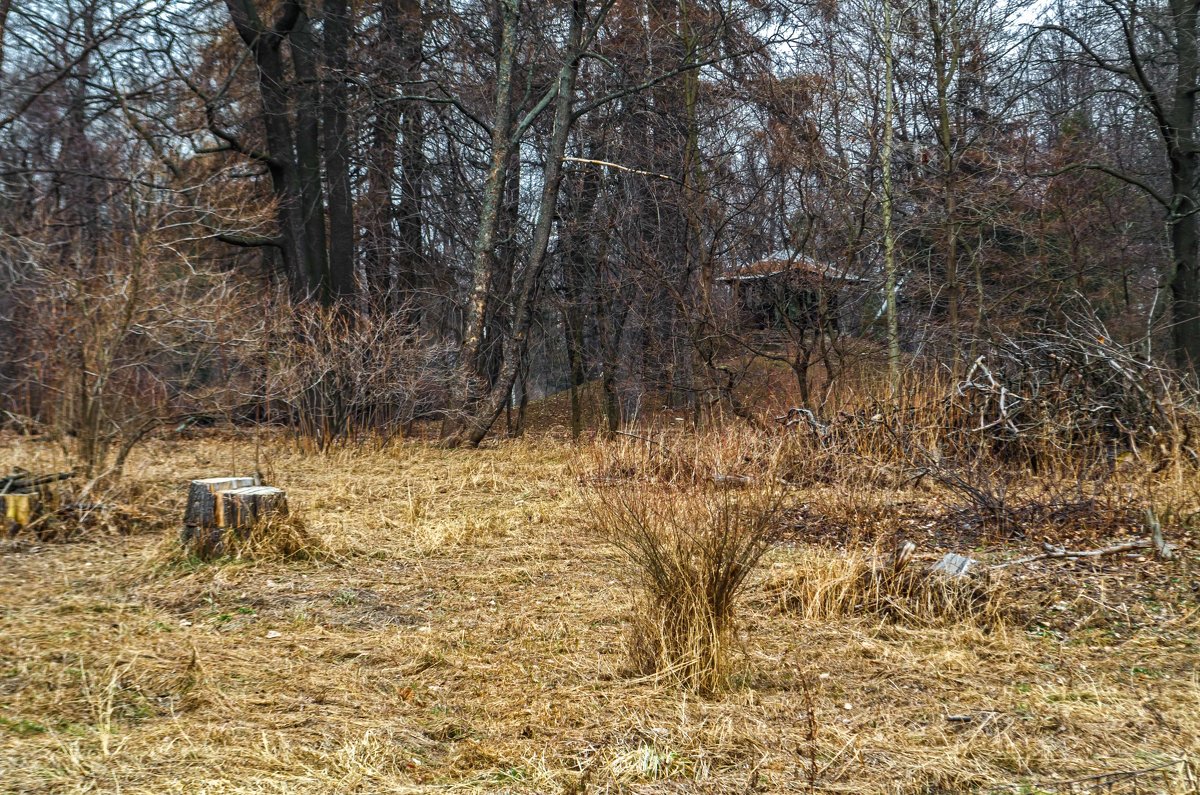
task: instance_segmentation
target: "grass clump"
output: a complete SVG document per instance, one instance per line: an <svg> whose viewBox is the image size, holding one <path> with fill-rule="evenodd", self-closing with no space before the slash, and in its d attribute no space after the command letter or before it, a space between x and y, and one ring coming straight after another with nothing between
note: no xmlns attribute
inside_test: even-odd
<svg viewBox="0 0 1200 795"><path fill-rule="evenodd" d="M1004 622L1008 603L999 582L986 576L975 575L952 577L931 572L928 566L914 561L897 564L896 557L856 548L835 551L808 546L790 566L783 566L766 585L781 610L795 614L809 621L832 621L857 616L879 617L900 624L919 627L970 624L986 628L998 627Z"/></svg>
<svg viewBox="0 0 1200 795"><path fill-rule="evenodd" d="M171 544L174 556L187 560L282 560L286 561L311 560L321 557L325 550L321 540L310 532L302 515L294 513L268 515L243 528L223 530L219 543L214 543L199 533L183 544Z"/></svg>
<svg viewBox="0 0 1200 795"><path fill-rule="evenodd" d="M641 489L618 492L595 501L595 522L602 535L621 551L630 579L637 589L629 639L630 658L637 674L666 676L697 692L715 692L730 684L730 648L737 631L737 602L748 580L772 542L780 499L777 490L733 490L707 486L670 493Z"/></svg>

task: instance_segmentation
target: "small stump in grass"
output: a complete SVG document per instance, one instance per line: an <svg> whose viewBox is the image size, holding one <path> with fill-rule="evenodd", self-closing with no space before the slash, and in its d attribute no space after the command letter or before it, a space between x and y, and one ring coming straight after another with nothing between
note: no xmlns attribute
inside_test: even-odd
<svg viewBox="0 0 1200 795"><path fill-rule="evenodd" d="M40 495L36 492L21 492L0 495L2 502L4 518L10 535L15 535L39 516L41 504Z"/></svg>
<svg viewBox="0 0 1200 795"><path fill-rule="evenodd" d="M185 548L199 557L209 559L221 555L234 537L244 535L255 525L287 514L286 493L281 489L268 486L255 485L252 478L209 478L191 481L181 540Z"/></svg>

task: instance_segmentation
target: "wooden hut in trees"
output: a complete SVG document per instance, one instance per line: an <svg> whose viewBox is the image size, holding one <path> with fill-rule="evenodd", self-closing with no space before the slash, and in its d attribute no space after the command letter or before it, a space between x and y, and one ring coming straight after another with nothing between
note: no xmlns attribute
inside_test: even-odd
<svg viewBox="0 0 1200 795"><path fill-rule="evenodd" d="M717 282L726 288L729 303L739 326L750 331L802 333L822 328L828 332L850 331L843 316L843 302L849 288L862 280L858 277L846 274L827 264L799 254L778 253L734 268L717 278Z"/></svg>

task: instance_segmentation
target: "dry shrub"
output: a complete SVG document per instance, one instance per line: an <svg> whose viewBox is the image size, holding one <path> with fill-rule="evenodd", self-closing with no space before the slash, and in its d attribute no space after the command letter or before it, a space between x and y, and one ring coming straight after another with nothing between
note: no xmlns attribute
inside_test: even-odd
<svg viewBox="0 0 1200 795"><path fill-rule="evenodd" d="M713 692L729 683L731 645L737 629L737 603L749 577L772 542L780 496L775 490L735 490L706 487L669 493L644 489L606 493L594 501L595 524L601 533L623 553L630 579L638 588L630 635L630 657L637 673L664 675L695 691Z"/></svg>
<svg viewBox="0 0 1200 795"><path fill-rule="evenodd" d="M385 441L400 433L415 420L436 415L445 417L455 374L455 355L451 346L436 341L412 326L404 312L387 313L377 312L349 317L344 309L313 306L285 306L286 317L280 319L281 341L272 352L272 377L261 397L284 406L301 439L323 451L334 444Z"/></svg>
<svg viewBox="0 0 1200 795"><path fill-rule="evenodd" d="M30 541L42 543L67 543L97 540L108 537L158 531L171 521L174 511L136 485L124 482L101 487L93 480L81 486L69 472L42 476L31 475L36 485L29 490L37 496L27 524L19 525L12 521L5 529L7 537L19 546Z"/></svg>
<svg viewBox="0 0 1200 795"><path fill-rule="evenodd" d="M1200 423L1200 394L1193 383L1169 367L1149 359L1141 341L1124 344L1118 341L1089 306L1068 304L1065 328L1009 336L997 335L967 371L952 396L953 408L976 437L1000 456L1035 461L1069 452L1119 448L1159 467L1181 463L1200 464L1192 439Z"/></svg>
<svg viewBox="0 0 1200 795"><path fill-rule="evenodd" d="M728 485L746 485L774 480L779 464L782 440L779 435L758 430L739 424L698 433L680 428L650 429L622 433L610 440L599 441L583 451L578 478L594 486L632 481L683 487L703 486L707 484Z"/></svg>
<svg viewBox="0 0 1200 795"><path fill-rule="evenodd" d="M906 625L925 626L971 623L984 627L995 627L1003 623L1006 610L1001 585L986 576L951 577L933 573L925 566L912 562L897 568L892 565L891 556L856 549L830 550L809 547L793 565L775 574L767 584L767 591L782 609L812 621L828 621L857 616L878 617Z"/></svg>
<svg viewBox="0 0 1200 795"><path fill-rule="evenodd" d="M116 206L88 256L68 254L69 248L24 241L21 274L10 282L4 302L10 306L2 319L12 336L3 343L14 353L0 380L0 407L9 410L18 428L44 431L58 442L82 475L106 486L119 480L130 452L150 435L189 416L233 401L241 375L226 364L245 339L255 337L262 322L246 307L254 304L227 273L210 268L194 254L196 235L203 233L163 205L159 193L130 183Z"/></svg>
<svg viewBox="0 0 1200 795"><path fill-rule="evenodd" d="M1148 358L1137 345L1117 343L1094 315L1073 307L1066 330L1036 332L975 342L980 355L958 375L937 366L913 367L895 385L873 372L842 376L815 413L795 408L781 419L792 433L783 457L785 475L796 484L860 481L875 485L901 482L917 473L928 474L952 489L970 480L1000 482L1004 476L1049 475L1102 461L1111 464L1127 458L1158 470L1200 464L1194 440L1200 429L1200 395L1194 383ZM967 501L975 502L982 492L971 491ZM995 504L981 507L995 514Z"/></svg>
<svg viewBox="0 0 1200 795"><path fill-rule="evenodd" d="M940 371L922 372L908 371L895 388L871 374L864 374L857 380L843 379L838 390L831 393L821 415L795 409L780 419L789 431L781 450L779 472L788 482L801 486L832 483L877 486L898 486L912 477L915 466L924 461L923 450L939 450L945 443L948 422L943 397L953 389L952 382Z"/></svg>
<svg viewBox="0 0 1200 795"><path fill-rule="evenodd" d="M161 512L121 503L96 502L92 503L70 503L62 505L41 517L28 528L40 542L71 542L91 540L112 536L123 536L160 529L165 522Z"/></svg>
<svg viewBox="0 0 1200 795"><path fill-rule="evenodd" d="M254 522L244 529L226 530L219 544L213 546L213 552L205 548L202 536L198 535L193 543L182 545L175 539L171 539L169 557L176 560L217 559L238 561L287 560L311 560L321 557L325 550L319 538L311 534L302 515L294 513L271 515Z"/></svg>

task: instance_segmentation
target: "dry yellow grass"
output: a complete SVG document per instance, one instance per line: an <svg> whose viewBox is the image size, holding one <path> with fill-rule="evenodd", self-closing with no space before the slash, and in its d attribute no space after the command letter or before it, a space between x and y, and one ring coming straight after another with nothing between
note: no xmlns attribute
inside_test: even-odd
<svg viewBox="0 0 1200 795"><path fill-rule="evenodd" d="M806 792L886 793L1068 791L1052 783L1200 755L1200 645L1190 559L1166 565L1173 589L1139 605L1105 598L1104 583L1076 567L1046 565L1065 611L1099 614L1061 633L1046 619L986 629L975 623L919 625L836 611L809 616L788 606L777 585L822 568L830 553L792 542L773 550L747 592L740 646L742 680L722 695L701 699L664 682L627 676L623 624L633 598L615 552L589 533L577 451L553 440L536 440L475 451L448 451L412 443L385 450L301 456L280 442L265 445L261 464L326 548L317 561L243 560L201 565L167 559L171 529L65 544L10 544L0 555L0 791L13 793ZM256 462L250 440L155 441L134 455L128 481L144 503L181 511L184 483L189 477L250 471ZM12 439L0 451L0 465L52 466L48 448ZM1136 779L1141 792L1195 792L1178 766Z"/></svg>

